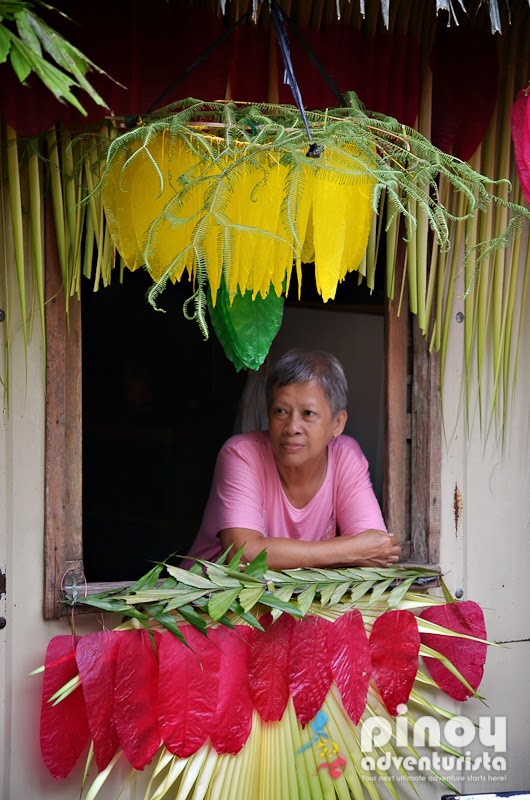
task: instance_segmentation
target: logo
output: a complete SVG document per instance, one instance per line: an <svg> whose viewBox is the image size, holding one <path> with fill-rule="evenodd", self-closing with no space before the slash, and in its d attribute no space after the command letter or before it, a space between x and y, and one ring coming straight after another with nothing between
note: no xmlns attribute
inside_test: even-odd
<svg viewBox="0 0 530 800"><path fill-rule="evenodd" d="M325 727L328 722L327 714L321 709L310 724L312 731L311 741L297 751L297 755L312 746L312 744L316 744L321 762L316 770L328 769L331 778L335 780L342 775L343 769L347 762L337 743L332 740L326 731Z"/></svg>
<svg viewBox="0 0 530 800"><path fill-rule="evenodd" d="M506 756L507 748L506 717L496 717L480 716L477 723L464 716L454 716L442 723L435 717L426 715L415 719L409 716L407 706L402 704L398 708L398 715L393 724L388 717L374 716L361 722L360 746L363 756L361 766L368 771L388 771L392 766L401 773L452 773L458 778L463 772L472 773L481 772L496 780L502 780L500 773L506 772ZM409 755L398 755L394 749L395 746L408 748ZM428 747L433 750L427 755L418 755L417 748ZM479 753L472 757L471 745L476 753L478 744Z"/></svg>

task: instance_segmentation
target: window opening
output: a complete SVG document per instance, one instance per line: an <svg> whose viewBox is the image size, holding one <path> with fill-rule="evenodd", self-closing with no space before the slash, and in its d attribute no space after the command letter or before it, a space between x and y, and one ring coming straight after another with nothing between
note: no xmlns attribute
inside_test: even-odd
<svg viewBox="0 0 530 800"><path fill-rule="evenodd" d="M143 270L124 275L124 282L96 292L84 291L82 300L83 368L83 549L85 573L88 581L112 581L138 578L150 568L150 562L165 559L171 553L186 554L199 527L208 492L216 456L221 444L231 435L245 377L226 358L213 332L205 343L197 326L183 318L182 303L193 292L189 284L178 284L164 295L165 314L155 312L143 299L152 281Z"/></svg>
<svg viewBox="0 0 530 800"><path fill-rule="evenodd" d="M164 558L171 552L185 552L198 530L218 449L233 432L245 379L244 373L235 373L212 332L209 342L203 342L197 328L181 317L182 302L190 295L190 287L177 285L164 295L167 314L156 314L143 300L149 279L143 271L125 275L124 284L85 294L83 302L84 332L81 336L81 305L72 300L68 327L54 243L51 239L47 251L47 296L53 298L47 305L48 345L47 361L45 590L44 613L47 619L66 612L60 603L61 587L88 578L90 593L110 581L129 582L148 569L149 561ZM389 529L406 533L405 557L419 563L438 563L440 435L437 359L429 356L421 335L412 336L406 312L397 318L394 303L384 303L384 423L383 508ZM327 331L334 316L375 315L382 324L382 307L377 302L358 308L359 292L354 273L342 286L337 301L312 307L309 272L306 268L302 300L286 301L286 325L292 313L312 311L321 321L311 324L315 331ZM81 504L81 443L85 451L84 496ZM280 338L274 347L283 349L305 343ZM84 402L81 396L81 341L83 337ZM307 345L338 349L320 339ZM109 497L117 497L117 508L109 508ZM169 487L159 486L163 476L169 477ZM150 327L158 328L155 337L147 337ZM350 396L358 387L350 379ZM359 347L368 351L366 340Z"/></svg>

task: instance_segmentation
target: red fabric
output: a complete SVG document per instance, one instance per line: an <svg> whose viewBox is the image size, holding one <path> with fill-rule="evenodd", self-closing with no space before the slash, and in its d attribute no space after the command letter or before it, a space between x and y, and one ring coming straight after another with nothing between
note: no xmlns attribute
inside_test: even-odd
<svg viewBox="0 0 530 800"><path fill-rule="evenodd" d="M82 684L90 733L94 743L94 754L99 772L105 769L119 748L119 741L113 718L114 700L114 686L119 645L123 637L128 636L128 631L102 631L80 637L76 651L76 659Z"/></svg>
<svg viewBox="0 0 530 800"><path fill-rule="evenodd" d="M43 760L53 777L57 779L64 778L71 772L88 741L89 732L82 686L77 687L70 695L55 706L48 701L54 694L78 673L75 657L75 649L78 638L71 635L59 635L51 640L46 651L41 710L40 731L40 741Z"/></svg>
<svg viewBox="0 0 530 800"><path fill-rule="evenodd" d="M432 96L432 142L441 149L463 160L469 160L484 137L495 108L498 93L499 71L496 39L488 33L479 31L468 26L441 29L431 55L431 66L433 75Z"/></svg>
<svg viewBox="0 0 530 800"><path fill-rule="evenodd" d="M421 638L422 643L446 656L476 692L482 679L488 644L467 639L438 634L422 633ZM463 601L441 606L436 606L422 610L420 617L454 631L482 639L486 639L486 631L483 613L478 604L472 601ZM469 689L440 662L436 658L426 657L424 662L432 678L445 693L457 700L465 700L472 695Z"/></svg>
<svg viewBox="0 0 530 800"><path fill-rule="evenodd" d="M269 84L269 33L253 25L242 25L233 34L231 45L231 59L229 71L229 96L237 100L259 102L268 100Z"/></svg>
<svg viewBox="0 0 530 800"><path fill-rule="evenodd" d="M210 640L190 625L182 625L181 630L187 642L188 647L170 634L164 634L159 650L160 666L159 691L159 717L162 736L167 749L181 758L189 757L202 746L208 737L213 725L217 703L219 683L220 651Z"/></svg>
<svg viewBox="0 0 530 800"><path fill-rule="evenodd" d="M369 37L358 31L337 23L321 31L303 30L302 34L341 92L355 91L367 109L395 117L405 125L414 126L419 106L420 54L418 42L408 37L383 34ZM335 96L293 35L291 35L291 56L305 107L310 108L338 107L339 103ZM280 103L294 104L290 87L283 85L283 65L278 52L278 78L280 85Z"/></svg>
<svg viewBox="0 0 530 800"><path fill-rule="evenodd" d="M158 721L158 663L150 633L143 629L129 632L120 640L115 679L114 704L114 721L117 733L126 758L135 769L142 770L149 764L161 743L161 736ZM161 636L156 631L153 635L155 645L158 649Z"/></svg>
<svg viewBox="0 0 530 800"><path fill-rule="evenodd" d="M251 695L256 709L265 722L278 721L282 719L289 697L289 687L288 683L290 643L293 631L294 619L287 614L283 614L273 625L269 614L259 620L266 631L263 633L255 629L252 630L250 659L249 666L249 679Z"/></svg>
<svg viewBox="0 0 530 800"><path fill-rule="evenodd" d="M327 627L326 645L334 680L340 692L343 706L356 726L365 710L368 688L372 669L371 662L370 649L363 622L362 617L359 611L354 610L343 615Z"/></svg>
<svg viewBox="0 0 530 800"><path fill-rule="evenodd" d="M326 629L331 624L322 619L310 617L296 622L293 629L293 633L291 641L288 679L290 692L293 698L294 707L299 721L303 727L314 718L323 705L332 681L332 675L326 645Z"/></svg>
<svg viewBox="0 0 530 800"><path fill-rule="evenodd" d="M63 0L55 5L64 9L76 21L69 23L56 15L39 10L39 14L110 75L128 88L123 89L105 77L92 72L87 77L116 115L145 113L162 92L223 32L224 22L213 14L160 0L152 0L148 3L132 0L126 4L94 0L90 3L77 3L74 8ZM101 119L109 112L93 103L83 91L76 95L89 114L86 118L78 111L57 101L33 74L29 76L26 88L20 85L9 63L0 65L0 107L8 122L23 136L33 135L46 130L58 120L73 128ZM165 99L162 106L191 95L207 100L224 99L232 45L230 39L224 43Z"/></svg>
<svg viewBox="0 0 530 800"><path fill-rule="evenodd" d="M383 613L374 622L369 641L372 660L373 677L384 703L390 714L396 715L398 705L407 703L418 669L418 655L420 644L420 637L415 616L408 610L396 610Z"/></svg>
<svg viewBox="0 0 530 800"><path fill-rule="evenodd" d="M43 9L41 15L105 71L128 88L122 89L104 76L90 73L89 79L117 116L146 113L152 104L225 30L227 23L216 15L184 4L153 0L149 3L131 0L126 5L95 0L89 4L70 4L63 0L56 4L76 20L71 22ZM337 23L320 32L303 30L303 34L342 92L355 89L367 108L394 116L407 125L414 125L419 101L419 44L411 39L384 34L371 38ZM237 100L266 102L269 98L269 31L245 23L229 37L162 102L162 106L189 96L205 100L223 100L228 93ZM9 63L0 65L0 107L8 122L24 137L46 130L59 120L72 129L100 119L108 112L96 105L82 91L76 95L89 114L86 118L69 106L59 103L34 75L29 76L26 87L21 87ZM338 102L291 32L290 37L293 63L306 108L336 107ZM283 64L277 51L277 77L281 102L293 104L291 90L283 84Z"/></svg>

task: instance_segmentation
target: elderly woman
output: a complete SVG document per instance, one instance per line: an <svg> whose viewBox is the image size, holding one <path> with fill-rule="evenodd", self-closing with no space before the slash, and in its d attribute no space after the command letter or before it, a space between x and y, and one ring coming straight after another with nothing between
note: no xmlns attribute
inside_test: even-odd
<svg viewBox="0 0 530 800"><path fill-rule="evenodd" d="M334 356L323 351L290 350L276 363L268 379L266 390L270 430L237 435L228 440L219 453L210 494L199 533L189 555L214 561L229 545L235 550L243 546L243 559L250 561L266 548L269 568L359 566L389 566L398 560L400 549L392 534L387 533L378 503L372 488L367 461L355 440L342 434L347 420L347 383L341 364Z"/></svg>

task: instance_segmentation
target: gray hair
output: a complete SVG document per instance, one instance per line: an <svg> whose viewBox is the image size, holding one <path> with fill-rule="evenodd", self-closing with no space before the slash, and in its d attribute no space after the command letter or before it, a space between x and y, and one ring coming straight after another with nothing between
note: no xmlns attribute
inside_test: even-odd
<svg viewBox="0 0 530 800"><path fill-rule="evenodd" d="M274 365L267 380L266 391L267 409L271 407L273 389L293 383L300 383L314 380L321 386L331 411L333 417L347 408L347 383L343 368L338 359L330 353L322 350L291 349L284 354Z"/></svg>

